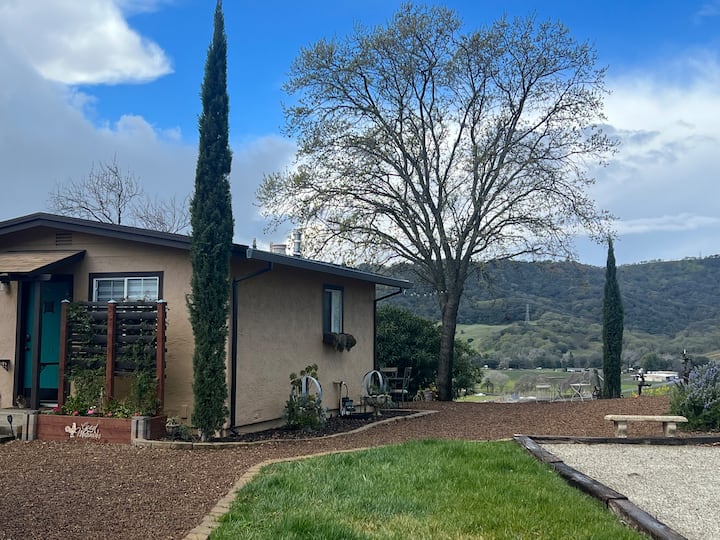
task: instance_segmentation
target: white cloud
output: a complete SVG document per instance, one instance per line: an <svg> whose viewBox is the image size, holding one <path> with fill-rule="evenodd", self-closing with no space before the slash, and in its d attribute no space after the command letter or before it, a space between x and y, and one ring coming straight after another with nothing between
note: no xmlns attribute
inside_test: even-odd
<svg viewBox="0 0 720 540"><path fill-rule="evenodd" d="M616 217L615 228L619 236L615 251L619 261L625 263L657 259L678 259L690 256L720 254L720 202L717 186L718 158L720 151L720 57L705 51L696 51L641 71L609 74L608 85L612 92L606 101L607 133L621 141L618 153L606 168L593 171L598 181L591 192L600 207L608 210ZM603 251L580 240L581 259L596 264L602 264Z"/></svg>
<svg viewBox="0 0 720 540"><path fill-rule="evenodd" d="M715 226L720 225L720 218L716 217L694 215L685 213L675 215L625 220L618 220L615 225L618 234L623 235L641 234L661 231L670 232L699 230L709 226Z"/></svg>
<svg viewBox="0 0 720 540"><path fill-rule="evenodd" d="M611 135L617 137L622 143L618 153L607 168L597 172L598 182L594 194L600 205L609 209L622 220L641 219L662 219L666 216L720 216L720 199L714 196L717 191L717 160L720 153L720 87L720 63L716 57L700 55L683 61L669 61L662 73L628 73L610 80L609 85L614 91L605 104Z"/></svg>
<svg viewBox="0 0 720 540"><path fill-rule="evenodd" d="M0 152L2 196L0 200L0 221L39 211L48 211L47 200L55 185L86 176L94 164L111 161L116 157L123 170L134 174L148 194L162 199L174 196L179 200L192 193L197 155L196 143L182 144L177 128L166 129L152 124L142 116L127 114L97 127L88 119L87 110L93 106L94 98L58 83L46 80L0 41L0 116L3 120L3 128L0 132ZM254 237L264 246L271 240L264 237L265 222L254 205L256 187L264 174L284 169L290 164L295 150L294 141L278 136L266 136L249 140L233 141L233 164L231 183L237 242L250 243Z"/></svg>
<svg viewBox="0 0 720 540"><path fill-rule="evenodd" d="M129 10L148 10L157 6L158 2L144 2L137 0L95 0L91 2L79 2L75 0L46 0L42 2L22 0L0 0L0 33L6 44L27 60L46 79L67 84L91 84L148 81L171 72L170 61L158 45L141 36L129 26L120 8L122 6Z"/></svg>
<svg viewBox="0 0 720 540"><path fill-rule="evenodd" d="M172 142L139 116L124 116L113 125L97 128L83 115L92 98L84 94L70 90L64 85L46 80L0 41L0 116L2 123L0 134L0 161L3 170L0 179L4 194L0 198L0 219L7 219L29 213L46 210L48 196L56 184L84 177L95 163L111 161L116 155L121 166L137 175L148 193L162 195L173 194L184 195L190 192L194 176L196 148Z"/></svg>
<svg viewBox="0 0 720 540"><path fill-rule="evenodd" d="M267 247L271 242L280 240L287 231L276 231L274 238L266 238L264 228L267 221L260 214L259 209L255 204L255 193L264 175L275 172L281 172L291 165L296 148L295 142L289 139L274 135L270 135L251 140L233 144L233 158L231 178L233 209L236 225L235 241L240 243L251 244L253 239L257 238L259 247Z"/></svg>
<svg viewBox="0 0 720 540"><path fill-rule="evenodd" d="M700 17L705 17L720 16L720 0L711 0L713 1L706 2L702 5L697 14Z"/></svg>

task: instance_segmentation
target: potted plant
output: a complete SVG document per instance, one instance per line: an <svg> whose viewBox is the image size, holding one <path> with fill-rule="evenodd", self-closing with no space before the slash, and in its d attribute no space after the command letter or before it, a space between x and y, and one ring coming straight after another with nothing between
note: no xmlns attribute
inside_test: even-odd
<svg viewBox="0 0 720 540"><path fill-rule="evenodd" d="M369 387L369 394L364 398L367 404L373 407L374 415L377 416L381 416L381 408L391 402L391 397L385 388L382 388L378 385L374 384Z"/></svg>
<svg viewBox="0 0 720 540"><path fill-rule="evenodd" d="M434 383L424 388L419 389L415 397L415 401L433 401L437 393L437 388Z"/></svg>
<svg viewBox="0 0 720 540"><path fill-rule="evenodd" d="M168 437L173 438L173 439L177 437L180 431L180 423L176 417L168 417L166 421L165 426L166 432Z"/></svg>

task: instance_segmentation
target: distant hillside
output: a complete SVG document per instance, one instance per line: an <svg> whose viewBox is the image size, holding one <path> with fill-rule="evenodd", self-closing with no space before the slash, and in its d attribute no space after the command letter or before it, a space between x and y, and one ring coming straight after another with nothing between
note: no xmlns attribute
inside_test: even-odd
<svg viewBox="0 0 720 540"><path fill-rule="evenodd" d="M481 277L474 277L467 282L457 321L463 325L482 325L488 327L471 333L481 336L478 349L483 352L495 349L502 336L513 335L508 341L516 350L522 342L526 356L528 349L544 350L554 358L569 352L579 353L585 362L597 363L600 353L599 331L602 320L602 304L605 269L569 262L524 262L506 261L488 266ZM619 266L617 273L625 310L626 346L627 356L641 356L649 352L675 355L685 347L697 354L711 353L720 349L720 256ZM439 319L436 297L431 290L418 283L416 288L387 301L407 308L418 315L433 319ZM386 269L390 275L414 280L411 269L405 264ZM531 323L523 329L519 328L526 320L527 315Z"/></svg>
<svg viewBox="0 0 720 540"><path fill-rule="evenodd" d="M459 322L465 324L483 324L498 325L525 320L528 308L530 320L536 320L547 312L600 322L601 318L605 269L571 262L526 262L504 261L487 267L483 278L472 278L467 282L460 308ZM720 256L699 259L618 266L617 273L625 310L625 324L628 328L652 334L673 335L691 325L720 317ZM429 289L418 283L416 288L401 296L390 300L428 318L438 319L437 300ZM405 265L387 269L391 275L413 279L411 270Z"/></svg>

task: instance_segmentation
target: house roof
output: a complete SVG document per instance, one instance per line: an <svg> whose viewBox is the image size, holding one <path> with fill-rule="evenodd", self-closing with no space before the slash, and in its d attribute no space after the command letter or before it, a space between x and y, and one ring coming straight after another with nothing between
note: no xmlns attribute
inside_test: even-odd
<svg viewBox="0 0 720 540"><path fill-rule="evenodd" d="M67 231L94 234L101 236L128 240L162 246L189 249L190 242L188 236L149 230L140 228L99 222L78 218L40 212L0 222L0 238L5 235L37 228L44 227Z"/></svg>
<svg viewBox="0 0 720 540"><path fill-rule="evenodd" d="M148 244L187 250L190 250L190 236L156 231L123 225L104 223L73 217L40 212L0 222L0 239L10 234L42 227L67 231L84 233ZM393 287L406 288L412 286L409 281L358 270L349 267L292 256L276 254L252 248L242 244L233 244L233 256L243 259L251 259L312 271L360 280ZM0 265L0 274L9 272ZM50 253L79 253L54 251ZM7 264L19 264L20 260L16 259L14 263ZM63 263L68 262L62 258Z"/></svg>
<svg viewBox="0 0 720 540"><path fill-rule="evenodd" d="M0 253L0 278L11 278L19 276L28 276L49 273L65 264L76 261L84 256L85 250L79 250L70 251L62 250L57 250L47 251L15 251Z"/></svg>

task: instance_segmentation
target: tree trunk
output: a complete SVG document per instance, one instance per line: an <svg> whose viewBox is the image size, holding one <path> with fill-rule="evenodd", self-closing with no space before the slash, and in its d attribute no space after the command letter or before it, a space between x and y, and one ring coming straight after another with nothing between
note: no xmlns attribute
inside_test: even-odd
<svg viewBox="0 0 720 540"><path fill-rule="evenodd" d="M441 401L450 401L453 399L452 382L454 347L458 311L460 298L458 293L453 293L449 292L444 305L441 305L442 317L441 337L438 364L438 399Z"/></svg>

